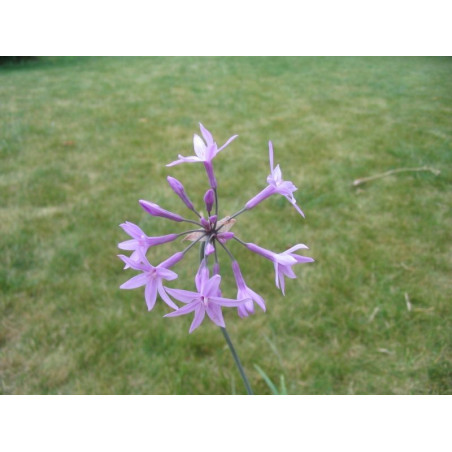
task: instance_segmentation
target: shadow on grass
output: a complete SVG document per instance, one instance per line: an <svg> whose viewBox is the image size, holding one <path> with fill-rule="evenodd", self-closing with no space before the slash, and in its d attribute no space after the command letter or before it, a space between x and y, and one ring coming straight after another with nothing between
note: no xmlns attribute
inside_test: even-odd
<svg viewBox="0 0 452 452"><path fill-rule="evenodd" d="M2 56L0 59L0 72L15 71L20 71L40 68L63 67L68 67L79 63L88 59L88 57L70 56L59 56L55 57L37 56Z"/></svg>

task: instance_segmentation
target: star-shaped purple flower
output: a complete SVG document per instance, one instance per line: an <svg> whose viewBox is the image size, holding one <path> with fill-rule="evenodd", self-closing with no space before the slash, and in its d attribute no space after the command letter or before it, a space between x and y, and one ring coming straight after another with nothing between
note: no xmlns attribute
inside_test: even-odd
<svg viewBox="0 0 452 452"><path fill-rule="evenodd" d="M247 300L236 300L220 297L220 290L221 276L216 274L210 278L206 267L200 269L197 274L195 280L196 287L198 292L194 292L180 289L173 289L165 287L168 294L186 305L170 313L165 315L165 317L174 317L188 314L194 311L194 318L188 333L192 333L202 322L206 313L211 320L218 326L225 328L225 324L221 308L222 306L229 307L238 307Z"/></svg>
<svg viewBox="0 0 452 452"><path fill-rule="evenodd" d="M249 210L273 194L280 194L287 198L299 213L304 217L304 214L301 209L297 206L293 193L298 189L291 181L286 181L282 179L282 173L279 164L275 167L273 167L274 163L273 154L273 146L271 141L269 141L269 151L270 173L267 179L268 186L257 195L246 203L245 208Z"/></svg>
<svg viewBox="0 0 452 452"><path fill-rule="evenodd" d="M117 255L120 259L133 269L143 272L131 278L120 286L121 289L134 289L145 285L145 300L149 311L153 310L157 297L157 292L165 303L173 309L178 309L177 305L169 298L162 284L162 280L170 281L175 279L179 276L173 271L168 268L183 258L183 253L181 252L175 254L165 261L155 267L150 264L145 255L137 251L141 254L138 262L123 255Z"/></svg>
<svg viewBox="0 0 452 452"><path fill-rule="evenodd" d="M247 248L273 262L275 271L275 283L277 287L281 289L282 292L285 296L285 284L284 275L292 279L297 278L291 267L296 264L302 263L315 262L311 257L301 256L293 252L299 249L309 249L305 244L298 244L283 252L278 254L258 246L252 243L246 243Z"/></svg>
<svg viewBox="0 0 452 452"><path fill-rule="evenodd" d="M141 255L145 255L150 247L162 244L175 240L180 236L177 234L171 234L163 236L154 237L150 237L145 234L140 227L130 222L126 222L119 225L133 239L120 242L117 247L123 250L133 251L130 257L130 259L138 263ZM131 268L127 263L123 269Z"/></svg>
<svg viewBox="0 0 452 452"><path fill-rule="evenodd" d="M237 299L249 299L237 308L238 314L242 318L254 313L254 301L258 304L265 313L266 309L265 303L262 297L247 286L242 275L239 265L237 261L233 261L232 266L233 271L235 278L237 286Z"/></svg>
<svg viewBox="0 0 452 452"><path fill-rule="evenodd" d="M225 144L219 148L213 138L212 134L200 123L200 128L204 141L199 135L195 134L193 140L194 150L196 155L194 156L185 157L179 154L178 159L166 165L168 167L174 166L183 163L201 162L204 164L212 189L217 187L216 179L213 170L212 160L216 155L233 141L239 135L235 135L229 138Z"/></svg>

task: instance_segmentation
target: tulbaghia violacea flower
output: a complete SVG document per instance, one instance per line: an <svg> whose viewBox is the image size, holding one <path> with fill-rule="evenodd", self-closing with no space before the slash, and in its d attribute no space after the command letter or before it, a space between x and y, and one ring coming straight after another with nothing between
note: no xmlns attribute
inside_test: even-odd
<svg viewBox="0 0 452 452"><path fill-rule="evenodd" d="M133 251L129 259L139 263L140 256L145 255L150 247L170 242L175 240L180 236L177 234L170 234L162 236L152 237L147 236L142 230L141 228L133 223L125 221L127 222L121 224L120 226L132 239L121 242L118 244L118 248L124 250ZM127 263L124 268L131 268Z"/></svg>
<svg viewBox="0 0 452 452"><path fill-rule="evenodd" d="M229 249L229 240L233 239L254 252L273 262L275 271L275 284L285 294L285 277L296 278L292 268L295 264L313 262L312 258L294 254L297 250L308 247L300 243L281 253L276 253L251 243L246 243L229 230L236 224L236 217L253 208L272 194L279 194L287 198L300 214L304 216L293 195L297 189L292 182L283 180L279 164L274 168L273 157L273 144L269 142L270 173L267 179L267 186L253 198L247 202L243 208L231 215L220 217L217 184L213 166L213 160L217 154L232 142L238 135L230 137L219 149L210 132L200 123L201 137L195 133L193 141L195 155L187 157L181 156L166 166L170 167L183 163L201 162L205 167L210 187L205 193L204 199L207 215L203 216L196 208L186 193L183 184L175 178L168 176L167 180L171 188L184 203L186 207L197 215L196 221L166 210L152 202L140 200L140 205L146 212L155 217L162 217L179 223L184 222L195 224L195 228L178 233L157 237L149 237L135 224L128 222L120 225L132 239L119 243L119 248L133 251L130 257L119 255L126 266L141 272L120 286L123 289L132 289L145 286L144 294L148 310L153 309L158 295L173 311L164 317L174 317L194 313L189 332L192 333L203 321L206 314L214 324L220 327L242 377L248 394L254 394L225 327L222 308L227 307L237 308L237 313L242 318L254 313L256 303L264 312L266 308L263 297L251 289L246 284L237 261ZM169 269L182 259L182 257L198 243L201 262L195 277L196 291L172 288L163 285L163 281L171 281L177 278L177 274ZM191 244L154 268L145 257L150 247L175 240L181 236ZM223 249L231 260L237 289L236 299L224 298L220 289L221 278L218 249ZM170 297L182 303L181 307L177 306Z"/></svg>
<svg viewBox="0 0 452 452"><path fill-rule="evenodd" d="M291 267L296 264L302 263L315 262L311 257L300 256L293 252L299 249L309 249L305 244L298 244L283 252L278 254L258 246L252 243L246 243L247 248L273 262L275 271L275 283L277 287L281 289L282 293L285 294L285 284L284 275L292 279L297 278Z"/></svg>
<svg viewBox="0 0 452 452"><path fill-rule="evenodd" d="M273 146L271 141L269 141L269 151L270 173L267 179L268 186L245 204L245 207L248 211L273 194L280 194L287 198L299 213L304 217L304 214L301 209L297 206L293 193L298 189L291 181L286 181L282 179L282 173L278 163L277 167L273 167Z"/></svg>
<svg viewBox="0 0 452 452"><path fill-rule="evenodd" d="M166 165L169 167L184 163L202 162L204 164L209 180L211 187L215 189L217 184L213 169L212 161L215 156L235 139L239 135L235 135L229 138L224 145L219 148L213 138L212 134L200 123L200 128L204 141L199 135L194 134L193 142L194 150L196 155L194 156L185 157L179 154L178 159Z"/></svg>
<svg viewBox="0 0 452 452"><path fill-rule="evenodd" d="M249 300L238 306L237 310L240 317L246 317L250 314L254 314L254 305L253 301L257 303L265 313L266 309L265 303L262 297L247 286L242 275L239 265L237 261L232 261L232 267L236 282L237 286L237 300L245 299Z"/></svg>
<svg viewBox="0 0 452 452"><path fill-rule="evenodd" d="M174 309L178 308L176 304L168 297L162 284L162 280L170 281L175 279L179 276L175 272L169 269L184 257L183 252L178 252L157 266L152 266L144 255L141 255L138 262L131 259L123 255L117 256L130 267L134 269L143 272L128 280L119 287L122 289L134 289L140 287L145 286L144 296L149 311L153 310L157 297L157 292L164 302Z"/></svg>
<svg viewBox="0 0 452 452"><path fill-rule="evenodd" d="M189 333L193 332L202 322L206 313L213 323L221 327L225 328L225 324L222 312L221 307L238 307L246 301L244 300L236 300L225 298L219 296L221 276L216 274L209 279L207 266L205 271L198 272L198 276L195 280L197 292L195 292L179 289L173 289L166 287L166 291L174 298L186 305L170 313L165 315L165 317L173 317L188 314L194 311L194 318L189 330Z"/></svg>

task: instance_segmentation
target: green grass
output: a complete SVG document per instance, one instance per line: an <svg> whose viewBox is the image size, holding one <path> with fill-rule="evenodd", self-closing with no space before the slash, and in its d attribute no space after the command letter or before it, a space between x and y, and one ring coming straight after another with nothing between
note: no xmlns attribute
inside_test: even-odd
<svg viewBox="0 0 452 452"><path fill-rule="evenodd" d="M289 394L451 394L452 386L451 312L452 60L448 58L56 58L0 67L0 245L2 260L0 268L0 390L6 394L213 394L244 393L244 388L220 331L210 321L188 336L191 317L161 318L168 310L162 302L148 314L141 290L121 291L118 286L135 272L123 272L116 244L127 238L117 225L126 220L136 222L152 236L184 229L179 225L148 217L136 202L145 198L182 214L184 207L165 183L167 174L182 180L191 198L200 206L207 182L201 165L164 166L179 154L192 155L192 137L200 120L213 132L218 144L237 132L240 137L215 159L222 214L233 213L264 186L268 170L267 140L272 139L284 177L299 187L295 197L307 216L303 221L285 199L272 198L239 219L233 230L240 238L280 252L298 242L307 243L316 263L296 267L297 280L288 280L285 298L274 286L272 265L234 244L231 249L238 256L247 284L266 298L268 309L242 321L233 310L225 312L227 326L256 393L271 393L258 368L275 384L283 380ZM428 172L398 173L353 189L352 180L393 169L426 165L441 171L438 176ZM180 274L176 287L190 288L197 259L196 251L174 269ZM148 256L156 263L183 246L175 242L155 249ZM227 268L222 293L232 296L235 291L232 276ZM413 309L407 310L406 293Z"/></svg>

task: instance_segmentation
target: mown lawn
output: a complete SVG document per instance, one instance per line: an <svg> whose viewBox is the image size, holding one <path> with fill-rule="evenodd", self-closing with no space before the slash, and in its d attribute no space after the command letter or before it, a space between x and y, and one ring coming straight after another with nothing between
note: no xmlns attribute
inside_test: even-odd
<svg viewBox="0 0 452 452"><path fill-rule="evenodd" d="M256 393L271 393L255 366L261 367L275 383L283 374L289 394L451 394L452 380L451 317L452 59L442 58L53 58L0 68L0 245L2 260L0 268L0 381L3 394L244 394L244 388L219 329L208 320L190 336L188 330L192 317L161 318L169 309L161 302L148 314L141 289L121 291L118 286L136 272L122 270L117 243L128 238L117 225L126 220L139 224L150 236L185 230L183 226L145 215L137 201L146 198L180 214L188 212L166 184L167 174L180 179L199 208L208 183L201 165L164 166L179 154L192 155L192 139L200 121L212 131L219 145L236 132L240 137L215 159L222 216L235 212L264 186L268 171L268 140L272 139L284 177L297 185L296 199L307 216L304 221L285 199L274 197L239 219L233 230L240 238L280 252L297 243L306 243L316 263L296 266L297 280L287 280L286 297L274 287L273 265L235 244L230 247L239 259L247 284L266 298L268 309L242 321L233 310L224 310L227 325ZM198 253L194 252L174 268L180 277L171 287L192 289ZM353 180L395 169L425 166L441 171L400 172L353 188ZM174 243L151 249L150 260L156 264L186 244ZM234 297L235 286L223 252L223 294Z"/></svg>

